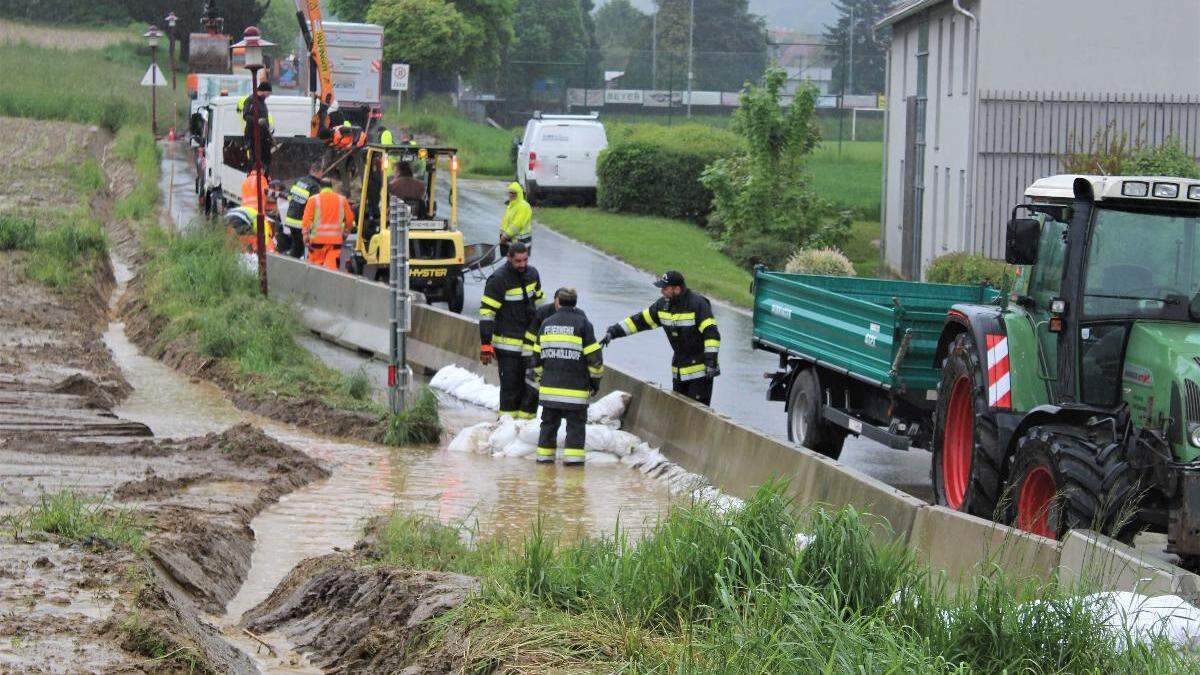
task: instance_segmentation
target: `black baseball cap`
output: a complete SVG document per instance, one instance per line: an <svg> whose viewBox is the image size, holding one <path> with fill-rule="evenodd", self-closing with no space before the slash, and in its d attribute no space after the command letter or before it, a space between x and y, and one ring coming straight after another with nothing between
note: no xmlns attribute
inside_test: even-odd
<svg viewBox="0 0 1200 675"><path fill-rule="evenodd" d="M659 279L655 281L653 285L659 288L663 288L667 286L685 286L685 281L683 275L677 271L672 270L664 273Z"/></svg>

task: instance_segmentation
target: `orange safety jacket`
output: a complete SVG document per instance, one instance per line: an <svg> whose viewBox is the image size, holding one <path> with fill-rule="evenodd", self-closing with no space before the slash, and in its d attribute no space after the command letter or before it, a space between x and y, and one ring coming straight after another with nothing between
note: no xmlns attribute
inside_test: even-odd
<svg viewBox="0 0 1200 675"><path fill-rule="evenodd" d="M257 211L265 200L264 197L269 185L269 179L265 174L262 178L262 194L256 195L257 170L251 170L243 181L241 188L241 206Z"/></svg>
<svg viewBox="0 0 1200 675"><path fill-rule="evenodd" d="M304 239L307 243L315 245L339 245L343 242L344 234L354 226L354 215L348 200L343 196L336 193L330 188L323 188L318 194L310 198L306 204L302 220L302 231Z"/></svg>

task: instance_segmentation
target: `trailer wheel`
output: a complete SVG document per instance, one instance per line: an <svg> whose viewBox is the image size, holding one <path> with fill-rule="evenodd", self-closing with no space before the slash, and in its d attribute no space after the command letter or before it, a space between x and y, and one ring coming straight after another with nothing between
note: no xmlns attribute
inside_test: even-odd
<svg viewBox="0 0 1200 675"><path fill-rule="evenodd" d="M1138 529L1136 516L1137 482L1119 444L1096 445L1086 439L1079 429L1067 426L1048 425L1031 427L1019 440L1013 467L1012 495L1008 520L1020 529L1051 538L1059 538L1070 529L1093 529L1127 543L1131 542Z"/></svg>
<svg viewBox="0 0 1200 675"><path fill-rule="evenodd" d="M811 368L805 368L796 375L791 387L788 404L788 440L836 460L840 456L846 435L844 430L823 420L821 413L822 405L824 399L816 372Z"/></svg>
<svg viewBox="0 0 1200 675"><path fill-rule="evenodd" d="M936 503L953 509L989 519L995 518L1003 484L1004 452L999 443L996 423L989 410L987 395L986 369L981 365L975 341L968 331L955 337L942 364L935 421L931 475Z"/></svg>

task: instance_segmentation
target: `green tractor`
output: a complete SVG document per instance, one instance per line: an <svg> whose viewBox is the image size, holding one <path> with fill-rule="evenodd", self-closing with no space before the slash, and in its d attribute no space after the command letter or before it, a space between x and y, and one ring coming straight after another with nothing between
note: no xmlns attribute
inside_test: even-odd
<svg viewBox="0 0 1200 675"><path fill-rule="evenodd" d="M1161 177L1066 176L1041 179L1025 190L1026 202L1014 208L1006 233L1006 262L1019 266L1014 292L998 304L957 304L951 308L938 341L935 362L941 365L932 438L934 492L939 503L984 517L1001 513L1021 529L1055 538L1073 528L1100 529L1127 541L1142 528L1168 533L1168 550L1192 565L1200 561L1200 321L1200 181Z"/></svg>

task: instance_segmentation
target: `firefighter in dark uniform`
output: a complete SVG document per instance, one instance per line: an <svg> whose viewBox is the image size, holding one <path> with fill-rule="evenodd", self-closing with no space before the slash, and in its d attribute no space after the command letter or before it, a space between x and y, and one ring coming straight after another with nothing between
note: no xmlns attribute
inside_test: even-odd
<svg viewBox="0 0 1200 675"><path fill-rule="evenodd" d="M566 421L566 435L562 461L568 465L582 465L585 460L585 443L588 399L598 392L603 371L602 350L595 338L593 327L581 310L577 308L577 293L572 289L559 289L555 295L556 312L541 322L531 361L531 369L539 385L539 401L543 409L537 451L537 462L553 462L555 458L557 433L561 422Z"/></svg>
<svg viewBox="0 0 1200 675"><path fill-rule="evenodd" d="M720 337L710 302L707 298L687 288L682 274L676 271L668 271L653 284L660 289L662 297L645 309L608 328L603 343L640 332L663 327L673 351L672 367L673 390L705 405L710 405L714 378L720 374L718 359Z"/></svg>
<svg viewBox="0 0 1200 675"><path fill-rule="evenodd" d="M538 301L544 297L537 270L528 264L528 250L522 243L509 248L506 263L494 272L486 282L480 304L480 335L481 341L480 360L485 366L495 360L499 368L500 390L499 413L519 419L533 419L536 412L536 400L525 402L527 358L525 354L526 335Z"/></svg>
<svg viewBox="0 0 1200 675"><path fill-rule="evenodd" d="M310 197L320 192L321 186L322 165L318 162L310 166L308 175L301 178L294 183L288 193L288 200L286 213L282 214L283 224L287 231L290 245L286 251L281 248L279 252L298 259L304 257L305 249L302 234L302 224L305 208Z"/></svg>
<svg viewBox="0 0 1200 675"><path fill-rule="evenodd" d="M537 307L525 335L525 342L523 352L527 359L532 357L538 341L537 336L544 321L558 311L557 300L552 300ZM538 403L538 384L532 376L533 370L528 370L526 380L526 390L521 409L536 411ZM555 299L565 289L560 288L555 294Z"/></svg>

